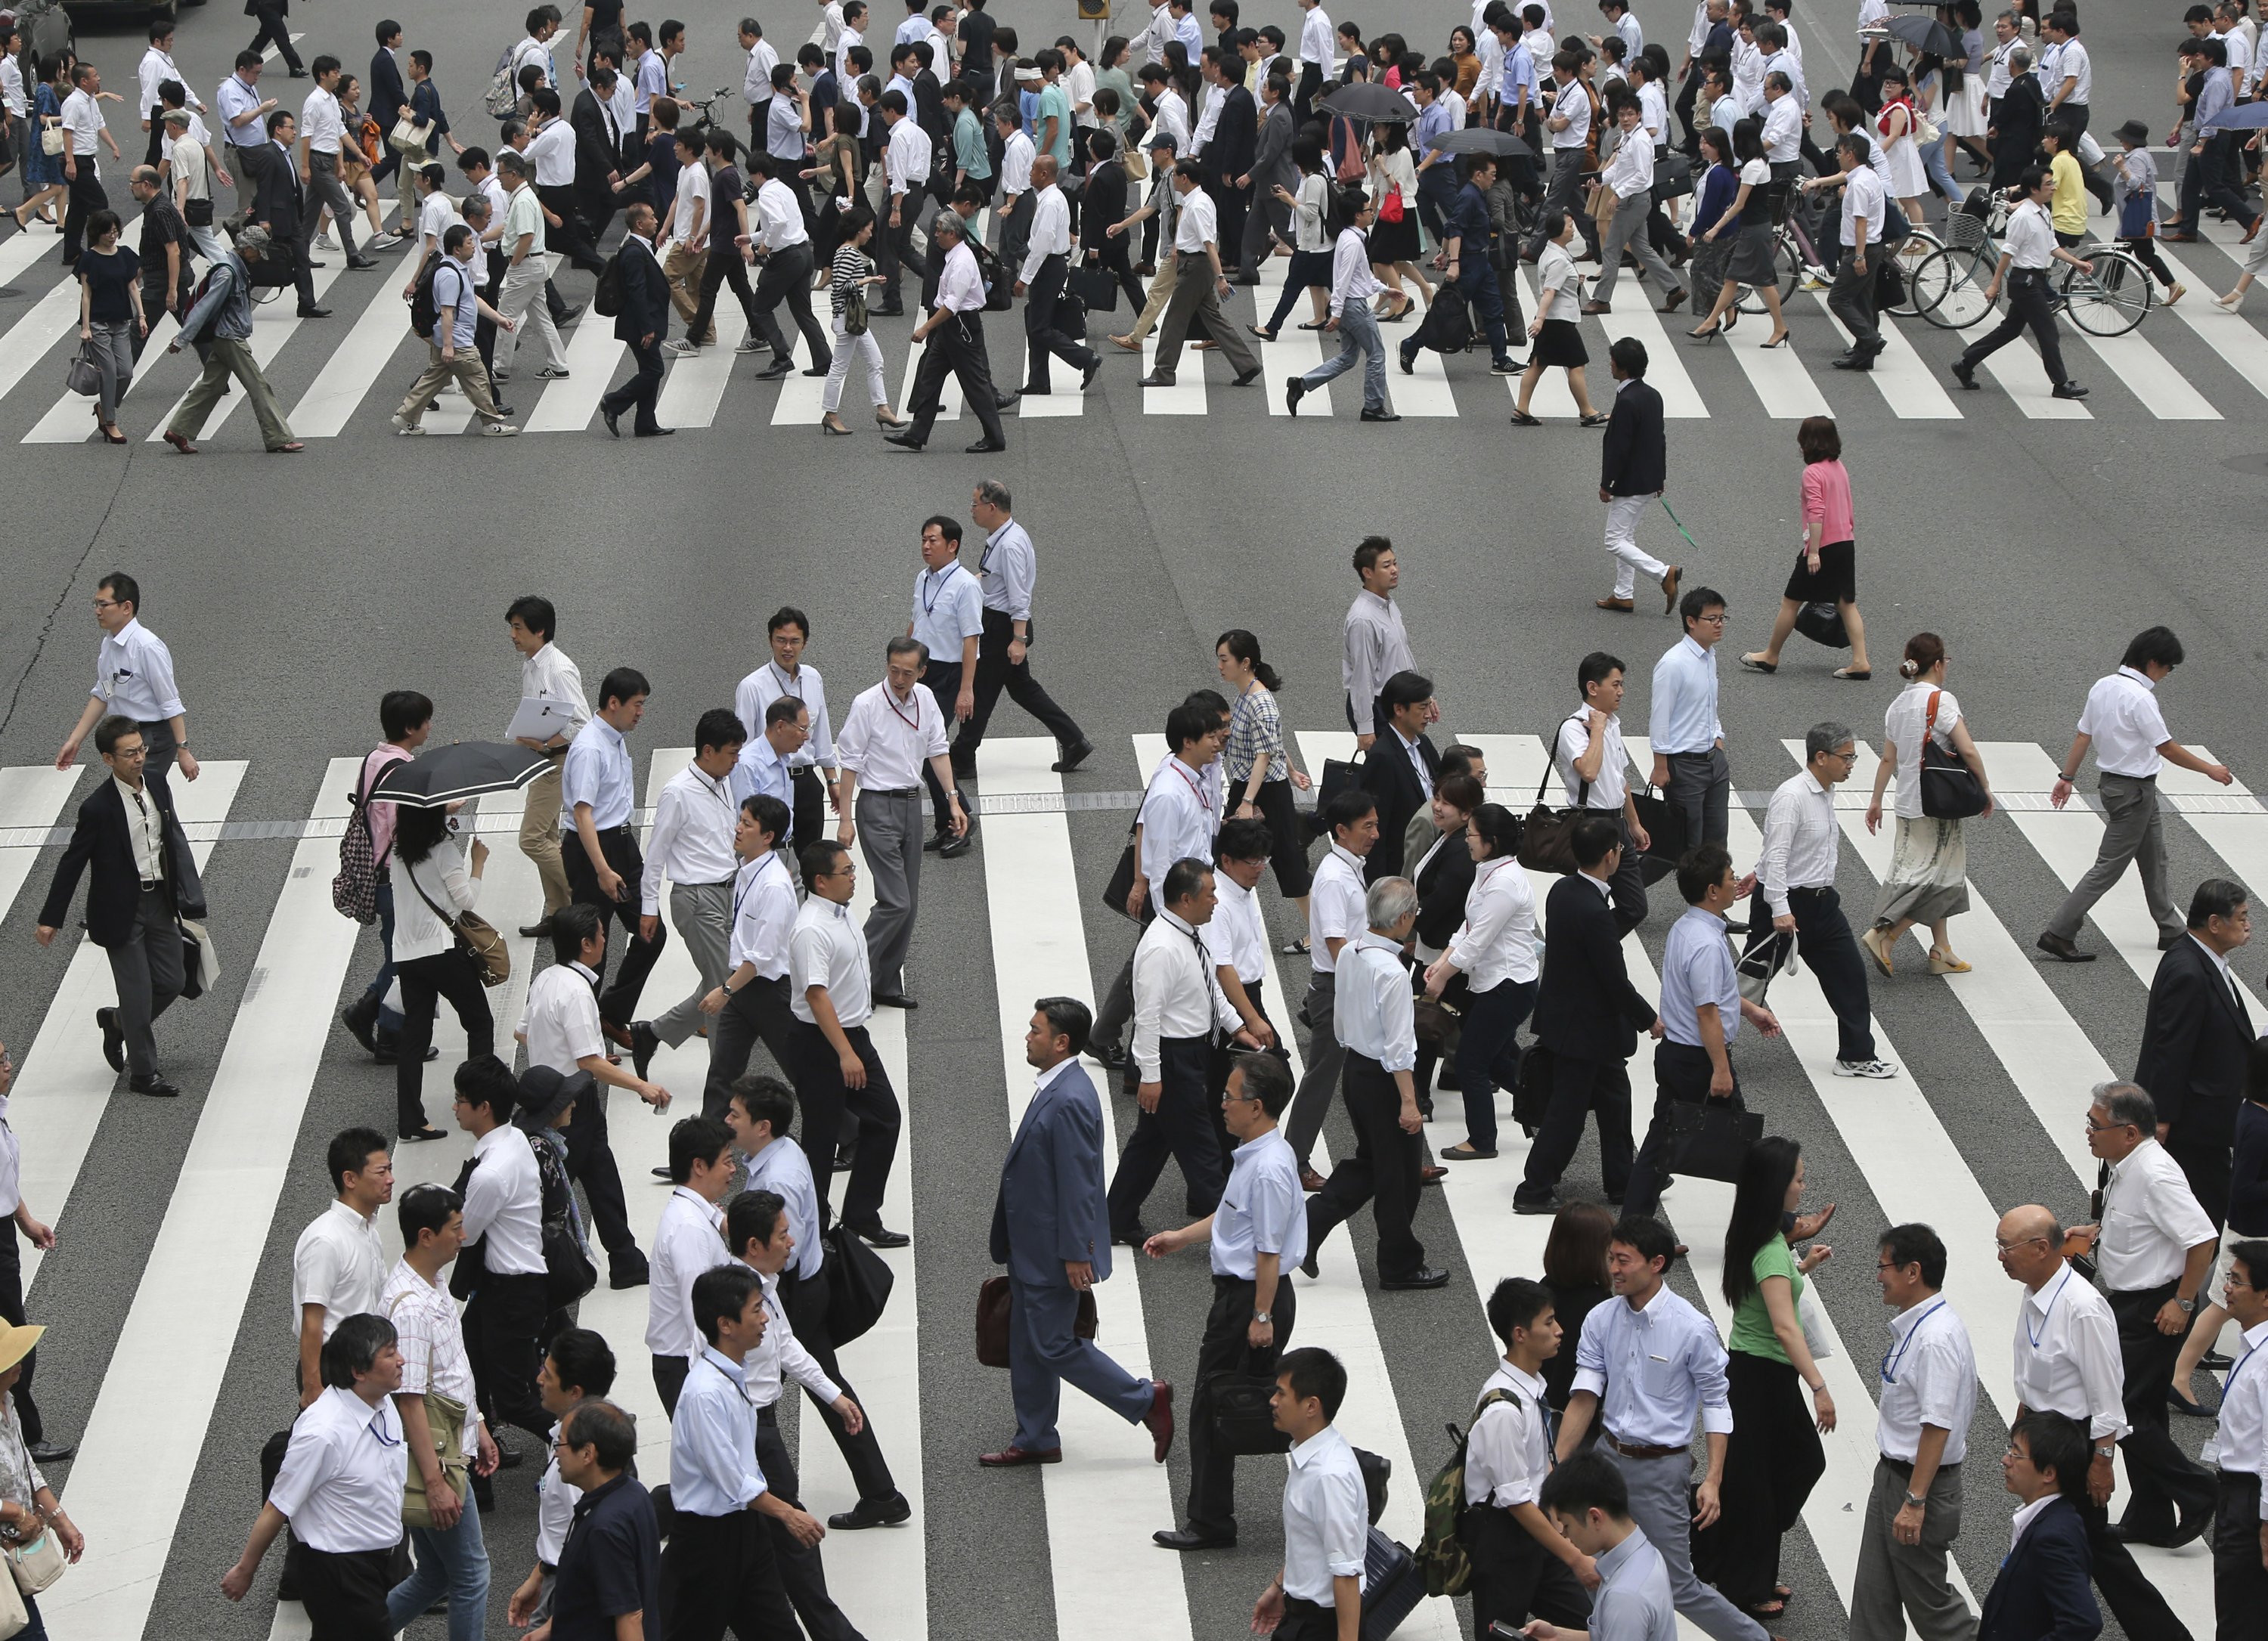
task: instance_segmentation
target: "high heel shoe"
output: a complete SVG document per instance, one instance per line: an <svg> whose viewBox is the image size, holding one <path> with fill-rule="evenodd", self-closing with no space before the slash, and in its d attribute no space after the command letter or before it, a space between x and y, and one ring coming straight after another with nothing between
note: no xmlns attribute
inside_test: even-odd
<svg viewBox="0 0 2268 1641"><path fill-rule="evenodd" d="M1777 336L1760 344L1761 348L1768 350L1777 349L1784 345L1789 339L1793 330L1784 329Z"/></svg>
<svg viewBox="0 0 2268 1641"><path fill-rule="evenodd" d="M851 436L853 430L845 426L839 425L834 419L822 417L820 424L822 433L834 436Z"/></svg>
<svg viewBox="0 0 2268 1641"><path fill-rule="evenodd" d="M894 419L879 409L875 412L875 419L880 425L891 430L902 430L910 425L909 420L903 418Z"/></svg>
<svg viewBox="0 0 2268 1641"><path fill-rule="evenodd" d="M1715 342L1722 334L1722 324L1711 324L1704 327L1699 327L1686 333L1689 342L1697 344L1705 345Z"/></svg>

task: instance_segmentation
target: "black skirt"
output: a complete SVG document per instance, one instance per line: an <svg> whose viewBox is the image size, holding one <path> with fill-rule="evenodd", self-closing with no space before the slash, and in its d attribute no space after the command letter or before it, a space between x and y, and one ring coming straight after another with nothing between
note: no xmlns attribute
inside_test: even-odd
<svg viewBox="0 0 2268 1641"><path fill-rule="evenodd" d="M1809 570L1808 556L1799 555L1782 596L1806 604L1822 601L1855 603L1855 548L1852 541L1822 543L1820 551L1820 568L1816 573Z"/></svg>
<svg viewBox="0 0 2268 1641"><path fill-rule="evenodd" d="M1373 264L1386 265L1400 261L1416 261L1421 254L1419 226L1413 202L1405 201L1404 215L1401 222L1389 222L1381 217L1376 221L1368 236L1368 254Z"/></svg>
<svg viewBox="0 0 2268 1641"><path fill-rule="evenodd" d="M1530 353L1531 363L1548 367L1580 368L1588 363L1588 355L1579 324L1575 320L1547 318L1543 320Z"/></svg>

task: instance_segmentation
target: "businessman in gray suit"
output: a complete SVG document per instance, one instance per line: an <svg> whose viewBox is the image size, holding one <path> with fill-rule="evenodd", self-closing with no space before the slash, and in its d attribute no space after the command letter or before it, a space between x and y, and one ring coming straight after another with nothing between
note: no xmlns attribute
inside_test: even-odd
<svg viewBox="0 0 2268 1641"><path fill-rule="evenodd" d="M1010 1366L1018 1430L1008 1447L980 1455L980 1463L994 1468L1061 1462L1057 1420L1060 1381L1067 1381L1152 1434L1156 1462L1164 1463L1174 1435L1171 1384L1132 1377L1075 1329L1080 1295L1111 1274L1105 1201L1102 1112L1094 1086L1079 1063L1092 1026L1090 1009L1074 998L1040 998L1027 1038L1027 1057L1039 1080L1003 1164L990 1233L990 1257L1008 1267L1011 1284Z"/></svg>
<svg viewBox="0 0 2268 1641"><path fill-rule="evenodd" d="M1270 74L1263 84L1258 133L1250 172L1235 181L1251 187L1242 239L1241 283L1257 283L1261 260L1269 254L1268 235L1271 228L1288 247L1293 242L1289 208L1275 196L1274 188L1296 189L1300 179L1290 152L1295 128L1289 99L1291 85L1285 76Z"/></svg>

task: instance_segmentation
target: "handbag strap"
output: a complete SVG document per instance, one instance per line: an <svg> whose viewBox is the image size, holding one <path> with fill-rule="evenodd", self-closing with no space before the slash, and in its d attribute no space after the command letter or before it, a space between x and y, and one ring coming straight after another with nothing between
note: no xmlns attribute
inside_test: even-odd
<svg viewBox="0 0 2268 1641"><path fill-rule="evenodd" d="M405 873L420 899L425 903L438 919L460 941L466 938L459 921L437 904L415 877L415 863L405 863Z"/></svg>
<svg viewBox="0 0 2268 1641"><path fill-rule="evenodd" d="M1541 805L1553 773L1565 727L1581 716L1578 712L1565 719L1555 735L1551 757L1548 759L1543 776L1539 783L1535 803ZM1590 780L1579 777L1579 791L1574 806L1580 809L1587 806Z"/></svg>

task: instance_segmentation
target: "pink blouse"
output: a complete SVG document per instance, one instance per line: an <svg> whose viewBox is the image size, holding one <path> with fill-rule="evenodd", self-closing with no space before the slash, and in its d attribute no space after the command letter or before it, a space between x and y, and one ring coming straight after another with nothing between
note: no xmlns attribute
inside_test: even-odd
<svg viewBox="0 0 2268 1641"><path fill-rule="evenodd" d="M1816 521L1822 525L1822 544L1830 544L1855 540L1853 504L1848 472L1839 460L1809 463L1803 469L1801 520L1806 526Z"/></svg>

